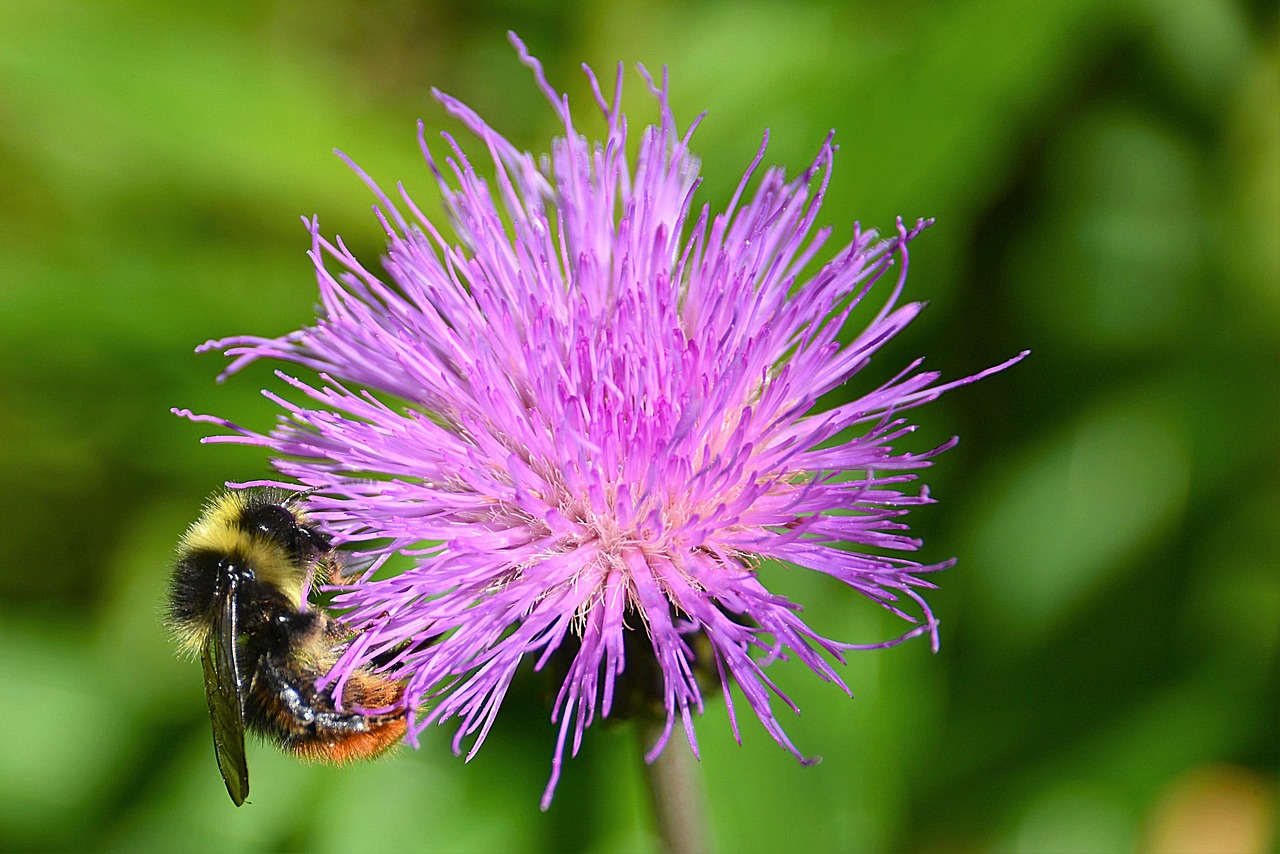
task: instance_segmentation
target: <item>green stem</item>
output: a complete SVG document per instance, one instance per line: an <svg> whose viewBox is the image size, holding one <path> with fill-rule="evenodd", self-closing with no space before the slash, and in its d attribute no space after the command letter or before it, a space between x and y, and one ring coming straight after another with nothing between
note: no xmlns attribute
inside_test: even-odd
<svg viewBox="0 0 1280 854"><path fill-rule="evenodd" d="M669 854L706 854L710 851L706 799L700 768L678 724L662 753L653 763L646 765L647 777L656 826L665 852ZM642 756L656 743L664 727L664 721L640 719L638 723L639 748Z"/></svg>

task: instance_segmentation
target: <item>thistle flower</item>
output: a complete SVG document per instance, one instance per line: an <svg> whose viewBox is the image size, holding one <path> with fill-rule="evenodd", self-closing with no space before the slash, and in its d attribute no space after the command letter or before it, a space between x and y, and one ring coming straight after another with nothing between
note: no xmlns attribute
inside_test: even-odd
<svg viewBox="0 0 1280 854"><path fill-rule="evenodd" d="M769 661L792 657L848 693L833 664L853 650L884 647L926 633L936 640L936 621L921 593L929 573L947 567L884 554L918 549L901 519L911 507L930 502L926 488L909 485L954 440L920 454L895 450L892 444L913 430L904 412L1017 361L945 384L915 361L886 383L824 411L815 402L847 381L920 312L921 303L899 303L907 269L907 247L926 221L886 238L854 226L851 242L815 271L811 263L831 232L813 227L832 171L831 137L798 179L768 168L749 190L763 156L763 143L723 213L693 206L699 163L688 147L694 126L678 132L666 89L639 68L661 110L660 123L644 129L634 162L627 157L628 125L620 109L622 65L610 100L584 65L608 133L593 143L575 129L568 105L518 39L513 44L564 126L542 160L520 151L460 102L436 91L438 101L483 143L492 159L493 181L484 179L450 135L443 165L418 137L442 193L454 237L439 229L402 190L396 203L352 164L374 192L389 244L383 279L308 222L322 305L315 325L276 339L240 337L204 344L234 357L227 375L256 359L279 359L319 372L318 384L279 374L307 403L263 392L285 410L266 435L208 416L228 433L209 439L266 447L279 473L313 490L311 512L339 539L377 560L335 599L359 634L327 680L336 695L355 668L373 663L407 684L411 743L427 725L458 718L455 751L480 749L521 662L568 658L551 719L559 731L543 808L550 803L567 743L574 754L595 716L610 716L627 674L656 668L664 727L647 760L663 751L677 718L696 754L693 714L703 712L702 666L717 677L737 737L732 683L776 742L804 761L775 716L774 701L795 707L765 672ZM860 645L827 638L804 622L800 605L766 589L757 572L768 561L829 575L906 622L894 640ZM890 270L897 274L867 327L842 343L845 321ZM415 566L392 578L374 578L379 562L397 551L415 556Z"/></svg>

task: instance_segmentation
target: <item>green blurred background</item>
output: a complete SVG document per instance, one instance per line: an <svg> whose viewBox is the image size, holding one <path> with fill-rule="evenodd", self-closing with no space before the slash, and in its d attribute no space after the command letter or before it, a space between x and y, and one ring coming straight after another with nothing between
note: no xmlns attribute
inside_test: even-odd
<svg viewBox="0 0 1280 854"><path fill-rule="evenodd" d="M1273 846L1280 733L1280 465L1280 76L1275 3L1220 0L1097 0L811 3L464 2L82 3L0 2L0 637L0 849L236 850L647 851L655 844L630 731L594 726L546 815L537 810L555 735L532 687L516 690L481 754L468 766L448 753L444 732L386 762L340 770L303 766L255 744L252 805L232 808L214 766L197 665L176 659L157 618L175 539L222 481L265 475L265 460L251 449L196 444L203 430L168 414L179 405L264 428L275 413L257 391L274 383L265 365L215 386L222 359L191 352L210 336L283 333L307 321L316 295L299 216L314 214L372 264L382 245L368 192L330 152L338 145L388 188L403 179L427 211L439 203L416 149L414 120L457 132L428 94L432 85L459 96L522 147L545 151L554 119L503 37L515 28L587 118L581 60L608 76L616 60L671 67L672 101L683 124L710 110L694 141L705 162L701 200L723 205L767 126L773 130L768 161L803 169L831 126L841 147L822 223L891 226L896 214L940 220L914 247L908 294L932 307L877 363L868 382L921 353L953 378L1032 347L1029 362L921 410L917 451L958 431L965 439L927 477L940 504L914 514L929 560L960 556L931 601L943 621L939 655L924 642L856 655L845 671L854 701L794 666L773 669L804 715L784 722L800 748L826 761L803 769L750 720L737 747L718 701L699 723L717 847L723 851L1157 851L1200 834L1246 851ZM774 573L821 631L850 640L883 639L895 628L876 608L803 573ZM632 74L628 102L640 119L653 112Z"/></svg>

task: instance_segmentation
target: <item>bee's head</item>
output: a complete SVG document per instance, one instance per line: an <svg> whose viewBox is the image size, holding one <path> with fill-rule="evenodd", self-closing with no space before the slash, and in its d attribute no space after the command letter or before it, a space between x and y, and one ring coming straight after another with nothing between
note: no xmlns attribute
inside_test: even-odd
<svg viewBox="0 0 1280 854"><path fill-rule="evenodd" d="M293 560L308 562L331 550L331 538L312 524L304 520L299 513L288 506L272 503L263 503L246 508L239 521L240 528L261 537L285 550Z"/></svg>

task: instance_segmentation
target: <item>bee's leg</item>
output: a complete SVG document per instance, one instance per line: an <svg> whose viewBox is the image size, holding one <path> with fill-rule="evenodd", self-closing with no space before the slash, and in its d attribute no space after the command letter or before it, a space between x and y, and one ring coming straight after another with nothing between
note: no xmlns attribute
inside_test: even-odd
<svg viewBox="0 0 1280 854"><path fill-rule="evenodd" d="M343 563L337 558L336 554L331 553L321 560L328 570L328 584L335 586L341 586L345 581L343 574Z"/></svg>
<svg viewBox="0 0 1280 854"><path fill-rule="evenodd" d="M343 734L365 732L382 720L398 717L400 713L382 716L369 716L356 712L343 712L336 709L329 693L315 690L316 672L295 672L278 656L263 656L252 689L253 698L251 714L255 727L267 732L277 732L289 739L329 738Z"/></svg>

